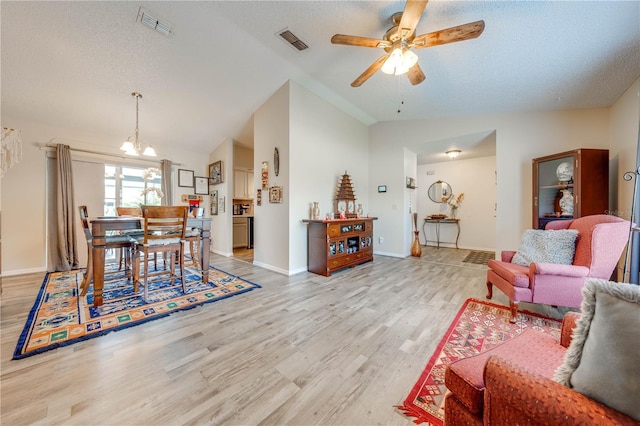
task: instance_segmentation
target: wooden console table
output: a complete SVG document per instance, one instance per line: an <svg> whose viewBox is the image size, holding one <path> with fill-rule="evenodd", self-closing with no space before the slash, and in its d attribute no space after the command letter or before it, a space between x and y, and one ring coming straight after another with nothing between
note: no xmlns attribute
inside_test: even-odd
<svg viewBox="0 0 640 426"><path fill-rule="evenodd" d="M425 245L428 245L428 241L437 242L437 248L439 249L441 244L440 237L440 224L455 224L457 228L457 232L456 236L455 243L451 242L444 242L442 243L455 244L457 250L458 248L458 241L460 233L460 219L450 218L437 219L433 218L425 218L423 225L423 232L425 236ZM426 224L431 224L435 225L436 236L436 240L428 240L426 229Z"/></svg>
<svg viewBox="0 0 640 426"><path fill-rule="evenodd" d="M373 261L373 221L378 218L371 217L357 219L325 220L301 220L308 225L308 271L329 277L332 272L366 262Z"/></svg>

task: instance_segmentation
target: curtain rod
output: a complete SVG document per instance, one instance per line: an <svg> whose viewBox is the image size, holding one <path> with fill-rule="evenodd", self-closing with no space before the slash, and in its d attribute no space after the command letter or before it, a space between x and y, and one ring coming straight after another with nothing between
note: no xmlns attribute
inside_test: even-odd
<svg viewBox="0 0 640 426"><path fill-rule="evenodd" d="M160 163L160 160L154 160L143 158L132 157L128 157L123 154L121 155L96 151L70 147L71 151L93 154L118 158L129 160L141 161L148 162L156 164ZM35 145L41 148L56 148L57 146L56 144L48 143L35 143ZM172 166L182 166L182 163L172 163Z"/></svg>

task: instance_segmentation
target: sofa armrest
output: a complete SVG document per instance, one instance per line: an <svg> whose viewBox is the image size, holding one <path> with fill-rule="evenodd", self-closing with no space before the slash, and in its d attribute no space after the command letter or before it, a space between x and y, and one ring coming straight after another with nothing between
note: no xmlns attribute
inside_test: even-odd
<svg viewBox="0 0 640 426"><path fill-rule="evenodd" d="M562 323L560 339L560 343L563 347L568 348L571 342L572 338L573 331L577 324L577 322L580 317L580 313L570 311L565 314L563 318Z"/></svg>
<svg viewBox="0 0 640 426"><path fill-rule="evenodd" d="M580 424L637 425L635 420L613 409L595 401L552 380L530 372L492 355L488 361L484 371L485 392L484 397L484 425L524 424L533 425L555 425L562 426Z"/></svg>
<svg viewBox="0 0 640 426"><path fill-rule="evenodd" d="M586 277L589 273L589 268L582 266L548 263L540 263L534 262L530 264L530 270L533 275L553 275L569 277Z"/></svg>
<svg viewBox="0 0 640 426"><path fill-rule="evenodd" d="M515 256L516 252L517 251L502 251L501 254L501 259L504 263L505 262L511 263L513 257Z"/></svg>

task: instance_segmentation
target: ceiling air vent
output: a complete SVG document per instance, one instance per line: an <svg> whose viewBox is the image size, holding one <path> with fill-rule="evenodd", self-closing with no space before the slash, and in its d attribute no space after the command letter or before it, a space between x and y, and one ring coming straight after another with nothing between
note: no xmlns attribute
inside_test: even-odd
<svg viewBox="0 0 640 426"><path fill-rule="evenodd" d="M284 29L276 33L289 44L299 51L302 51L308 48L309 46L292 33L289 29Z"/></svg>
<svg viewBox="0 0 640 426"><path fill-rule="evenodd" d="M172 34L171 26L168 22L162 21L157 18L151 14L146 10L144 8L140 7L137 19L140 22L144 25L168 37Z"/></svg>

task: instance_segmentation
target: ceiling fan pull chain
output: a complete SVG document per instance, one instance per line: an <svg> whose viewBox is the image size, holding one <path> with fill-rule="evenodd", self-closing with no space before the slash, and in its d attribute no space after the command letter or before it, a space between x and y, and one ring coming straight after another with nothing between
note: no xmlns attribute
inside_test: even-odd
<svg viewBox="0 0 640 426"><path fill-rule="evenodd" d="M399 114L401 113L401 109L404 104L404 92L402 89L402 83L400 78L397 78L397 84L399 96L400 101L398 106L397 113Z"/></svg>

